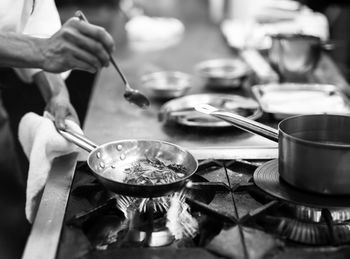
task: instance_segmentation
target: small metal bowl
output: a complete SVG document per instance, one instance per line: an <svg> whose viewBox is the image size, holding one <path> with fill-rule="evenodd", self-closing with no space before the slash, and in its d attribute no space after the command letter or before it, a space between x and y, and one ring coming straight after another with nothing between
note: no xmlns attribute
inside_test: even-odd
<svg viewBox="0 0 350 259"><path fill-rule="evenodd" d="M277 34L275 35L271 35L272 45L268 52L268 56L273 66L285 81L288 79L293 79L303 77L313 72L317 65L320 59L322 51L326 46L321 40L320 38L310 35L296 34Z"/></svg>
<svg viewBox="0 0 350 259"><path fill-rule="evenodd" d="M180 97L186 94L191 87L191 76L185 73L180 72L176 71L163 71L159 72L156 72L144 75L141 77L141 81L144 88L147 93L152 96L156 98L167 99L173 98Z"/></svg>
<svg viewBox="0 0 350 259"><path fill-rule="evenodd" d="M211 60L204 61L196 65L195 69L199 75L204 81L205 85L209 88L216 89L225 89L223 90L235 89L241 87L250 70L244 62L238 59L215 59Z"/></svg>

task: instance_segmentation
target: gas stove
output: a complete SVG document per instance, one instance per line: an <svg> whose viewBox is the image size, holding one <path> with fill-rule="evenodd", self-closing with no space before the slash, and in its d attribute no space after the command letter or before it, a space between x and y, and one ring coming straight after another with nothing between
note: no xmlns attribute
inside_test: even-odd
<svg viewBox="0 0 350 259"><path fill-rule="evenodd" d="M256 152L248 151L249 155L227 159L226 155L220 159L213 159L203 155L193 181L206 182L224 182L228 189L212 184L210 188L187 191L179 194L181 204L186 204L190 217L196 224L185 224L191 231L179 238L168 227L167 218L171 197L163 197L155 199L139 199L115 195L105 190L89 171L85 163L78 164L60 230L59 240L54 258L108 258L112 257L127 258L151 258L155 257L164 258L297 258L346 258L350 251L350 205L346 206L348 201L345 197L332 198L304 193L288 186L270 173L274 170L276 162L270 158L263 157ZM126 210L132 204L136 209Z"/></svg>

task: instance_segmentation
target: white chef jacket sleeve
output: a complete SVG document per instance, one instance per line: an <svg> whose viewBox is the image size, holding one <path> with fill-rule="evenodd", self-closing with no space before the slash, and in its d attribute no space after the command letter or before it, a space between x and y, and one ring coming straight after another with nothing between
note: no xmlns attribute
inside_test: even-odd
<svg viewBox="0 0 350 259"><path fill-rule="evenodd" d="M35 37L42 38L48 38L52 36L56 32L60 29L61 25L60 17L55 4L54 0L36 0L34 9L33 13L29 17L27 22L25 25L22 33L28 35ZM16 72L23 81L28 83L33 81L33 76L37 73L41 71L40 69L15 69ZM61 74L64 79L69 75L70 71Z"/></svg>

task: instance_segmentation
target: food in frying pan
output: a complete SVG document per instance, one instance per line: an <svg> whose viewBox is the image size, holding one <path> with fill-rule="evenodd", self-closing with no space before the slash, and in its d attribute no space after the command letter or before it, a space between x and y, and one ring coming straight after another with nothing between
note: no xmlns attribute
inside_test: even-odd
<svg viewBox="0 0 350 259"><path fill-rule="evenodd" d="M118 170L111 170L105 171L105 176L113 180L120 181L130 184L145 185L150 185L165 184L169 183L174 182L182 178L186 175L186 169L184 166L177 164L169 164L167 165L163 162L157 159L142 159L144 160L139 160L133 163L129 166L120 171Z"/></svg>

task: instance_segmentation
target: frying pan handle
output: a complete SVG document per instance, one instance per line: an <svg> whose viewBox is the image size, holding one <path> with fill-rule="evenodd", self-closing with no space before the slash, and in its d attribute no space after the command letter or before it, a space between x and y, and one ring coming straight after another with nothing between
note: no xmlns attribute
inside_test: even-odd
<svg viewBox="0 0 350 259"><path fill-rule="evenodd" d="M244 117L230 112L225 111L221 111L213 106L206 104L202 105L199 105L194 108L199 112L213 116L228 122L241 129L264 137L276 142L278 142L278 130L273 128Z"/></svg>
<svg viewBox="0 0 350 259"><path fill-rule="evenodd" d="M97 145L83 135L72 131L68 129L57 129L60 134L69 141L73 143L83 149L89 152L93 151L97 146Z"/></svg>

